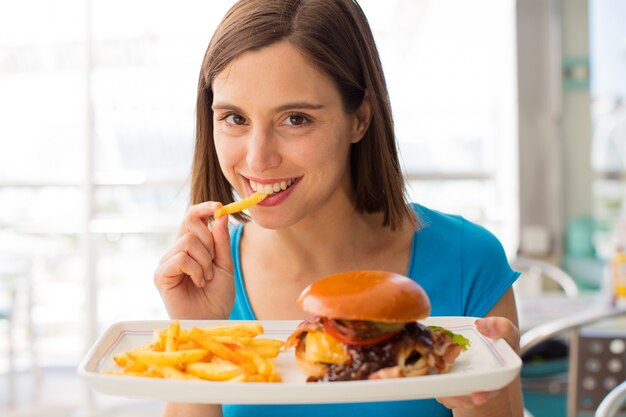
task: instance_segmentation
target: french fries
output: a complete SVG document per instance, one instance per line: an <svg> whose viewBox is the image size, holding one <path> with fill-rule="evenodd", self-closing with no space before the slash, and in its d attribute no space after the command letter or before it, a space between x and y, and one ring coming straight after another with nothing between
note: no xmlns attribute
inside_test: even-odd
<svg viewBox="0 0 626 417"><path fill-rule="evenodd" d="M255 337L264 333L261 324L251 322L237 323L203 328L195 327L188 330L181 329L178 321L174 320L166 329L154 331L152 342L115 355L113 360L122 370L107 373L119 375L188 380L200 380L242 382L280 382L281 378L277 372L274 360L285 342L277 340Z"/></svg>
<svg viewBox="0 0 626 417"><path fill-rule="evenodd" d="M256 192L250 195L250 196L239 201L228 204L217 209L214 214L215 220L222 216L226 214L231 214L245 210L259 203L265 199L269 195Z"/></svg>

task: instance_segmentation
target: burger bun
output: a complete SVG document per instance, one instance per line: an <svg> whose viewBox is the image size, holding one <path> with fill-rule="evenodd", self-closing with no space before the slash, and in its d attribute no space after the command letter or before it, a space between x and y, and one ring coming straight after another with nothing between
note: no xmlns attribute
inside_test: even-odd
<svg viewBox="0 0 626 417"><path fill-rule="evenodd" d="M322 278L305 288L297 300L304 311L308 314L336 319L380 322L387 323L403 323L420 320L429 316L431 309L429 298L423 288L415 281L405 276L392 272L368 270L362 270L339 273Z"/></svg>

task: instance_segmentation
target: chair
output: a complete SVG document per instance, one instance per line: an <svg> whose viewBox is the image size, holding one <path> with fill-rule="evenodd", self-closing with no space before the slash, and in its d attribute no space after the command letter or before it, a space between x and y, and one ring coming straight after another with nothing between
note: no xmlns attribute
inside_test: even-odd
<svg viewBox="0 0 626 417"><path fill-rule="evenodd" d="M519 291L523 294L525 289L529 292L543 292L542 281L546 278L558 284L569 298L575 298L580 294L575 280L566 272L560 268L543 260L519 256L511 263L511 267L516 270L522 272L522 278L518 281L521 286L526 286Z"/></svg>
<svg viewBox="0 0 626 417"><path fill-rule="evenodd" d="M609 393L600 404L597 410L596 409L595 417L615 417L620 410L621 406L626 400L626 380L619 385L609 392Z"/></svg>
<svg viewBox="0 0 626 417"><path fill-rule="evenodd" d="M514 285L515 294L519 312L519 324L521 333L547 321L561 318L565 314L587 308L590 300L588 294L581 295L574 279L566 272L557 266L543 260L524 257L519 257L511 262L511 268L521 272L521 276Z"/></svg>
<svg viewBox="0 0 626 417"><path fill-rule="evenodd" d="M626 317L626 308L606 305L586 309L560 319L550 321L524 332L520 341L520 348L522 356L540 343L562 333L569 332L568 340L569 344L569 364L567 398L567 417L576 417L580 397L580 352L581 348L580 341L580 331L583 326L622 316ZM610 413L618 409L620 405L614 405L618 399L626 395L626 387L622 384L614 389L615 393L607 395L598 410L606 414L595 415L599 417L613 417Z"/></svg>

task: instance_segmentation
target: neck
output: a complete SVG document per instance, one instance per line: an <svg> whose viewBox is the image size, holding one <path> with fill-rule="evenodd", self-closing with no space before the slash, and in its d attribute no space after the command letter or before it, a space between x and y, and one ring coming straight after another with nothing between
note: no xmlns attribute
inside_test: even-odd
<svg viewBox="0 0 626 417"><path fill-rule="evenodd" d="M317 277L341 270L363 269L363 260L371 259L381 248L388 244L400 232L394 232L382 225L382 214L356 214L351 207L344 207L342 212L333 212L332 216L304 221L285 229L277 230L264 229L250 223L250 225L255 236L254 240L262 243L265 259L274 258L290 276L308 276Z"/></svg>

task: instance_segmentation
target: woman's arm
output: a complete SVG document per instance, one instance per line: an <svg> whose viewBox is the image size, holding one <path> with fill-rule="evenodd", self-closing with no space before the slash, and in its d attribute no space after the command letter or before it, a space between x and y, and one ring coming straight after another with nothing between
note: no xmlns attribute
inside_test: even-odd
<svg viewBox="0 0 626 417"><path fill-rule="evenodd" d="M222 417L222 410L220 405L196 404L170 403L166 403L164 406L164 410L163 417Z"/></svg>
<svg viewBox="0 0 626 417"><path fill-rule="evenodd" d="M454 417L476 417L488 415L494 417L523 417L523 405L520 379L519 375L509 386L497 391L473 393L471 396L442 398L438 400L447 407L453 410ZM488 314L485 318L477 321L477 328L484 335L493 339L502 338L519 354L519 334L517 312L513 290L509 289Z"/></svg>

